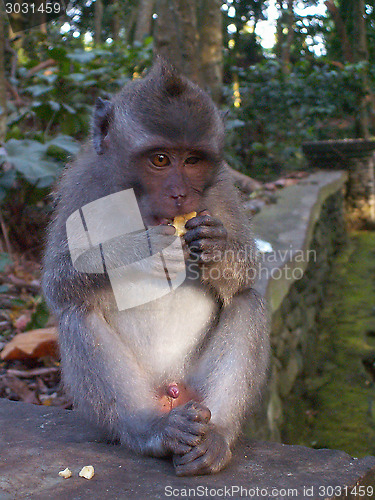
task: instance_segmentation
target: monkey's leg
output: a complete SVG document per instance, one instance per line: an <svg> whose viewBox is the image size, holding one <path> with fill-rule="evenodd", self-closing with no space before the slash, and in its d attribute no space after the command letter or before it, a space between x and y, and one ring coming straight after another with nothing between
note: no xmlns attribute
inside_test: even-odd
<svg viewBox="0 0 375 500"><path fill-rule="evenodd" d="M210 409L212 415L208 431L198 445L182 456L174 456L174 462L177 475L209 474L217 472L227 464L231 457L230 446L238 435L243 417L247 408L257 404L266 378L269 354L269 339L266 315L262 301L254 290L250 289L235 296L230 304L222 310L219 321L191 377L188 381L203 397L202 403Z"/></svg>
<svg viewBox="0 0 375 500"><path fill-rule="evenodd" d="M157 404L157 396L150 376L119 337L100 314L93 312L86 312L83 308L72 307L64 310L60 317L60 341L64 382L68 387L76 405L114 437L119 438L121 442L137 452L158 456L162 456L174 453L183 454L187 452L200 441L207 430L207 425L210 415L208 411L204 412L198 404L191 403L187 405L178 407L167 414L160 413Z"/></svg>

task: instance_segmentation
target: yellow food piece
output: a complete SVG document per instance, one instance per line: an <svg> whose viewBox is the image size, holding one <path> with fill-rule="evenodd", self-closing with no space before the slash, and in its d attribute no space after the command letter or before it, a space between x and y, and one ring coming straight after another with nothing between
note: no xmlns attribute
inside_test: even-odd
<svg viewBox="0 0 375 500"><path fill-rule="evenodd" d="M65 469L59 472L58 475L66 479L70 478L72 476L72 472L69 468L65 468Z"/></svg>
<svg viewBox="0 0 375 500"><path fill-rule="evenodd" d="M94 475L94 467L91 465L87 465L89 466L84 466L80 472L79 471L79 476L88 479L92 479L92 478Z"/></svg>
<svg viewBox="0 0 375 500"><path fill-rule="evenodd" d="M175 227L177 236L183 236L186 232L185 226L186 222L194 217L196 217L197 213L197 212L194 211L180 216L176 216L173 221L172 225Z"/></svg>

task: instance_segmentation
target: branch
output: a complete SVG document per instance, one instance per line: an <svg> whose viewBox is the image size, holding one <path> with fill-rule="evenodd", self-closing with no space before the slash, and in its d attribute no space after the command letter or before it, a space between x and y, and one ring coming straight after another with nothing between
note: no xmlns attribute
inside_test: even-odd
<svg viewBox="0 0 375 500"><path fill-rule="evenodd" d="M14 99L15 103L16 106L19 107L23 105L24 103L20 96L19 95L17 89L7 80L5 80L5 83L6 87L11 94Z"/></svg>
<svg viewBox="0 0 375 500"><path fill-rule="evenodd" d="M55 60L53 59L49 59L47 60L42 62L30 69L26 75L27 78L33 75L39 71L55 65L57 64Z"/></svg>

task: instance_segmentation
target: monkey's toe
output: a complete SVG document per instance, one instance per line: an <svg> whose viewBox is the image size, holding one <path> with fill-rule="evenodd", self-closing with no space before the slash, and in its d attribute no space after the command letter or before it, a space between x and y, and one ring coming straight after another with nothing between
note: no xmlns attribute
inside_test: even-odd
<svg viewBox="0 0 375 500"><path fill-rule="evenodd" d="M177 476L207 475L216 473L223 469L229 462L232 456L232 454L228 445L220 434L219 434L213 429L199 444L191 449L188 453L178 456L174 454L173 459L175 470Z"/></svg>

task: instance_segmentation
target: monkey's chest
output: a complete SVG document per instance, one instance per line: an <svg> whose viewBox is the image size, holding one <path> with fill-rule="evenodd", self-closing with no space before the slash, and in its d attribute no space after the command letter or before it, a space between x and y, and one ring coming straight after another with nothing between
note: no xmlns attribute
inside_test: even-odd
<svg viewBox="0 0 375 500"><path fill-rule="evenodd" d="M195 353L197 348L210 328L219 309L218 305L210 293L194 286L182 286L169 294L159 299L132 309L116 313L114 326L123 342L134 355L146 371L150 372L157 378L182 375L190 357Z"/></svg>

